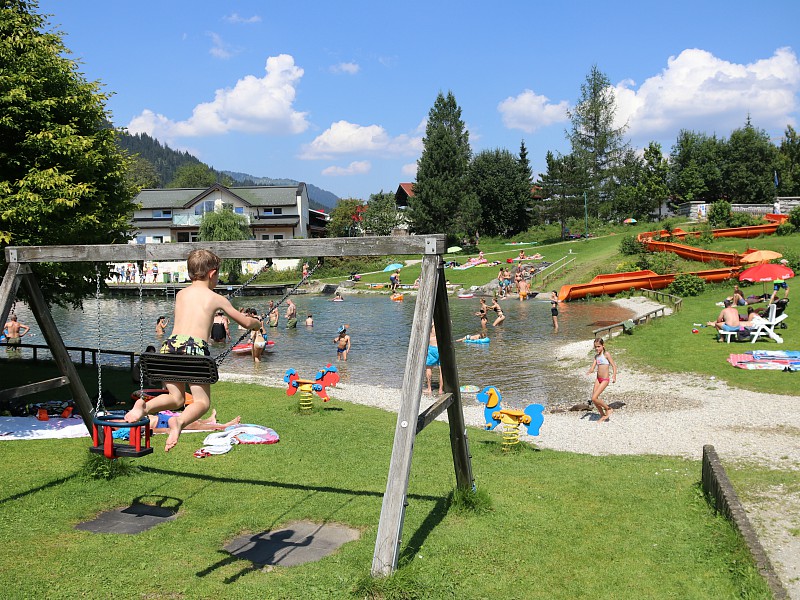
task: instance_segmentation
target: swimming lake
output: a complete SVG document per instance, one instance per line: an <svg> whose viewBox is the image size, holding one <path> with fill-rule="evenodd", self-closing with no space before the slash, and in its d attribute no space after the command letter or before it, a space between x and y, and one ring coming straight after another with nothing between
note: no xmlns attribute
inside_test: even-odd
<svg viewBox="0 0 800 600"><path fill-rule="evenodd" d="M275 352L264 355L261 364L255 364L249 355L229 355L220 367L221 372L282 377L288 368L294 368L302 378L313 378L317 370L330 362L338 367L343 382L394 388L401 388L416 298L407 294L403 302L391 302L387 295L354 294L345 296L344 302L332 302L330 296L300 294L292 297L298 308L298 325L296 329L287 329L282 305L279 327L269 329L270 339L276 341ZM550 312L550 303L543 298L524 301L511 298L501 301L507 319L497 327L492 327L494 313L490 312L489 344L455 344L460 385L497 386L509 406L519 406L532 402L545 404L586 400L564 397L570 387L560 373L553 369L555 350L559 345L592 338L592 330L631 317L629 310L604 302L560 303L559 332L554 334ZM139 298L104 297L99 302L100 323L99 344L101 348L138 352L151 343L159 347L160 339L155 334L155 323L160 314L172 318L173 298ZM82 311L53 307L52 313L67 346L98 347L98 303L88 298ZM455 338L480 332L479 319L474 314L478 308L478 298L463 300L450 296L449 303ZM31 335L23 339L29 343L45 343L40 330L29 309L21 302L15 308L21 322L32 327ZM348 325L352 348L347 362L337 362L335 336L341 325ZM276 296L233 298L236 308L253 307L265 313L268 300L278 300ZM127 366L125 357L102 355L101 364ZM221 354L229 344L212 344L212 355ZM231 332L235 341L243 331L232 322ZM303 324L307 314L313 314L314 327L307 327Z"/></svg>

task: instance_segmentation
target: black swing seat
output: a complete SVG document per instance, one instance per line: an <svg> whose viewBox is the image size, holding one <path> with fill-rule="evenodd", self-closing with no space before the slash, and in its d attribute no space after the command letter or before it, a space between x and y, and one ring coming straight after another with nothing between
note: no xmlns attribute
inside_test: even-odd
<svg viewBox="0 0 800 600"><path fill-rule="evenodd" d="M145 380L167 382L205 383L212 384L217 382L219 378L217 362L209 356L193 355L166 354L147 352L142 352L140 356L139 364Z"/></svg>

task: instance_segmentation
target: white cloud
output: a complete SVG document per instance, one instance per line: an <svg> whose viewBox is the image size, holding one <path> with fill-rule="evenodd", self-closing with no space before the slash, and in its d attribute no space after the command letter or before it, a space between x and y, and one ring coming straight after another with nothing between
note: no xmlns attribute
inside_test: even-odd
<svg viewBox="0 0 800 600"><path fill-rule="evenodd" d="M297 86L304 73L303 69L296 66L292 56L286 54L267 58L265 69L266 73L261 79L251 74L237 81L234 87L215 90L214 101L199 104L193 110L191 117L183 121L174 121L147 108L127 125L131 133L146 133L158 139L167 141L183 137L219 135L234 131L250 133L297 134L308 129L307 114L293 109Z"/></svg>
<svg viewBox="0 0 800 600"><path fill-rule="evenodd" d="M332 124L329 128L311 142L302 148L299 158L308 160L321 159L328 159L345 154L366 153L382 156L393 156L414 154L422 151L422 137L403 134L392 138L384 128L378 125L363 126L342 120Z"/></svg>
<svg viewBox="0 0 800 600"><path fill-rule="evenodd" d="M564 101L554 104L545 96L537 94L529 89L527 89L515 97L509 97L498 104L498 110L501 114L504 125L510 129L519 129L528 133L532 133L538 129L557 123L567 121L568 102Z"/></svg>
<svg viewBox="0 0 800 600"><path fill-rule="evenodd" d="M371 168L371 163L368 161L353 161L346 167L331 166L326 168L321 171L321 175L332 176L341 176L362 175L370 172Z"/></svg>
<svg viewBox="0 0 800 600"><path fill-rule="evenodd" d="M221 36L213 32L209 32L208 34L212 41L212 45L208 52L216 58L225 59L231 58L239 51L234 49L228 44L227 44L222 40Z"/></svg>
<svg viewBox="0 0 800 600"><path fill-rule="evenodd" d="M261 17L257 15L254 15L250 17L243 17L235 12L231 14L224 17L224 20L230 23L235 24L253 24L261 22Z"/></svg>
<svg viewBox="0 0 800 600"><path fill-rule="evenodd" d="M417 161L413 163L409 163L402 166L401 171L404 176L415 178L417 173L418 166Z"/></svg>
<svg viewBox="0 0 800 600"><path fill-rule="evenodd" d="M328 69L333 73L338 74L344 73L345 74L353 75L357 74L360 70L360 66L356 63L352 62L343 62L332 66Z"/></svg>
<svg viewBox="0 0 800 600"><path fill-rule="evenodd" d="M625 80L615 86L617 105L617 125L628 123L628 135L635 141L644 142L660 135L674 136L681 128L726 134L733 129L743 126L748 113L756 128L782 128L795 122L792 115L800 106L797 99L800 88L800 66L797 57L790 48L780 48L769 58L746 64L727 62L701 49L686 49L676 57L669 57L666 68L659 74L649 78L637 89L633 81Z"/></svg>

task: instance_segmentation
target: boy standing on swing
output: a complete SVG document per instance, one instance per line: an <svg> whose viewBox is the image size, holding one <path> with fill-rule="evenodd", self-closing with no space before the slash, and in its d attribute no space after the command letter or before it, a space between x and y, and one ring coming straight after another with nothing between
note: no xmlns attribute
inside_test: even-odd
<svg viewBox="0 0 800 600"><path fill-rule="evenodd" d="M246 315L234 308L227 298L213 291L218 282L220 258L206 249L196 249L188 255L187 266L191 284L176 294L173 329L171 335L163 342L160 352L166 354L199 355L210 356L210 350L207 340L216 311L221 309L241 326L256 331L261 327L261 320ZM194 400L177 416L169 420L169 432L165 447L167 452L177 444L181 431L188 425L201 418L210 409L210 384L190 383L189 387ZM168 392L152 399L146 403L141 399L137 400L133 407L124 417L127 422L136 422L146 414L156 414L160 411L181 409L185 402L185 384L166 381L165 386Z"/></svg>

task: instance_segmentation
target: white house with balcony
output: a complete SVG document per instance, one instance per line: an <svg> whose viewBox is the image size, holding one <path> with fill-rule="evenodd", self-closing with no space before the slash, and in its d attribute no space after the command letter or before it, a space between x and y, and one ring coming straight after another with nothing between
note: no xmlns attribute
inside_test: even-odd
<svg viewBox="0 0 800 600"><path fill-rule="evenodd" d="M181 242L198 241L200 224L205 213L230 207L234 213L242 215L249 224L252 239L265 240L324 237L329 215L321 211L310 209L306 184L301 183L293 186L266 186L226 187L218 183L208 188L144 189L132 200L137 205L132 220L133 244ZM170 279L182 281L187 278L185 261L170 263L147 263L145 282L156 281L152 266L158 266L158 282L166 281L165 274L171 274ZM243 272L256 272L265 262L243 261ZM275 261L275 268L293 267L296 260ZM134 264L116 264L114 268L123 270L134 268Z"/></svg>
<svg viewBox="0 0 800 600"><path fill-rule="evenodd" d="M276 186L226 187L218 183L206 189L189 188L167 189L144 189L133 200L139 206L134 212L132 224L135 236L134 243L190 242L198 239L200 222L205 213L229 207L236 213L244 216L249 224L253 239L270 240L322 237L329 217L326 213L310 209L306 185L302 183L295 186Z"/></svg>

